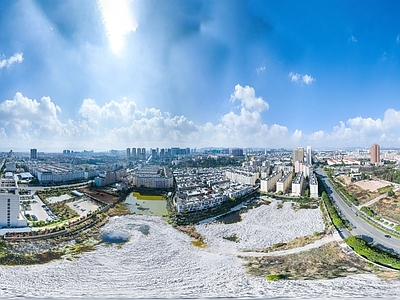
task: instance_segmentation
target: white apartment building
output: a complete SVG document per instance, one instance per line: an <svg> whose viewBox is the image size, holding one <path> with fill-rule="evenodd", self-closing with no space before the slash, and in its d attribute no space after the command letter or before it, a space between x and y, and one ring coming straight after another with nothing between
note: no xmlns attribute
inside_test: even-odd
<svg viewBox="0 0 400 300"><path fill-rule="evenodd" d="M318 198L318 182L315 174L313 174L309 177L310 193L310 197L313 198Z"/></svg>
<svg viewBox="0 0 400 300"><path fill-rule="evenodd" d="M280 191L284 193L287 191L292 181L292 172L286 172L276 183L276 191L278 192Z"/></svg>
<svg viewBox="0 0 400 300"><path fill-rule="evenodd" d="M277 181L282 177L282 171L278 170L279 171L275 171L270 175L267 178L261 179L260 183L260 191L263 192L267 192L275 190Z"/></svg>
<svg viewBox="0 0 400 300"><path fill-rule="evenodd" d="M292 183L292 195L295 196L301 196L303 192L305 180L302 172L298 172L293 182Z"/></svg>
<svg viewBox="0 0 400 300"><path fill-rule="evenodd" d="M259 175L258 172L249 172L241 170L235 169L231 169L233 170L228 170L225 172L225 176L231 180L234 181L244 184L255 185L256 180L257 180Z"/></svg>
<svg viewBox="0 0 400 300"><path fill-rule="evenodd" d="M44 165L34 166L30 167L29 172L38 178L39 182L44 183L57 183L62 182L77 181L85 179L85 171L77 169L78 170L71 169L64 166L54 165L42 164Z"/></svg>
<svg viewBox="0 0 400 300"><path fill-rule="evenodd" d="M132 184L137 187L158 188L165 189L172 188L174 183L173 176L168 167L151 166L147 166L140 169L136 170L134 174L132 174Z"/></svg>
<svg viewBox="0 0 400 300"><path fill-rule="evenodd" d="M313 172L312 166L310 164L297 161L294 165L295 169L295 173L301 172L303 173L303 177L306 178L310 176Z"/></svg>
<svg viewBox="0 0 400 300"><path fill-rule="evenodd" d="M13 179L5 178L1 178L0 181L0 227L5 227L9 228L14 227L23 227L27 226L27 221L20 213L20 200L19 196L17 182Z"/></svg>

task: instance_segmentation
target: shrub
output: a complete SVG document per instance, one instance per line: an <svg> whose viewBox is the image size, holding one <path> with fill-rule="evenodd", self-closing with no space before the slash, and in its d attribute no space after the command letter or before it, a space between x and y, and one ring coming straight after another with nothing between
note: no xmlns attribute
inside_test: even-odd
<svg viewBox="0 0 400 300"><path fill-rule="evenodd" d="M283 276L279 274L270 274L266 276L266 280L271 281L277 281L284 278L283 277Z"/></svg>

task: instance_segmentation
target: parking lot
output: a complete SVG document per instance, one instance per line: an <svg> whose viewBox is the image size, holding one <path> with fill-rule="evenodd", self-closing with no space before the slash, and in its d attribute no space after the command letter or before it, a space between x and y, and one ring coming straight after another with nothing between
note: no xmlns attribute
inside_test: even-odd
<svg viewBox="0 0 400 300"><path fill-rule="evenodd" d="M25 210L25 214L30 214L36 222L37 221L41 221L39 220L47 221L57 218L54 216L50 210L45 209L46 207L39 197L36 195L34 195L30 205L30 210ZM32 216L36 216L37 220L36 221L34 217Z"/></svg>
<svg viewBox="0 0 400 300"><path fill-rule="evenodd" d="M68 203L67 205L72 209L77 212L80 216L85 216L92 212L96 210L100 207L96 202L87 197L84 197L76 201Z"/></svg>

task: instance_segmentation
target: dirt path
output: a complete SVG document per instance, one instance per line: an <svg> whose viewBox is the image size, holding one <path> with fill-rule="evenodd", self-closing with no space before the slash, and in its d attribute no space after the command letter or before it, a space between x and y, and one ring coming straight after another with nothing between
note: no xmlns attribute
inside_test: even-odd
<svg viewBox="0 0 400 300"><path fill-rule="evenodd" d="M321 247L323 245L329 243L333 241L341 241L341 240L338 234L333 234L320 239L310 244L301 247L290 249L271 252L266 253L262 252L244 252L232 249L232 250L227 249L215 248L205 248L210 251L218 253L231 254L231 255L247 257L255 257L276 256L280 256L297 253Z"/></svg>

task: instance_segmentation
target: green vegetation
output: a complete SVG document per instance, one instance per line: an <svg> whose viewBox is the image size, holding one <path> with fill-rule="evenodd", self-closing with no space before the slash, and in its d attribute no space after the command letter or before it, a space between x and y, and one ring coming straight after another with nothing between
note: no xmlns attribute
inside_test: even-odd
<svg viewBox="0 0 400 300"><path fill-rule="evenodd" d="M336 210L332 204L328 196L325 191L321 193L323 194L322 195L321 198L324 203L333 223L335 227L340 228L346 227L343 221L338 214Z"/></svg>
<svg viewBox="0 0 400 300"><path fill-rule="evenodd" d="M359 203L358 199L354 196L349 194L342 185L337 183L337 182L332 176L332 170L328 169L330 170L327 173L328 177L332 180L331 181L334 185L335 190L340 194L341 193L346 199L344 200L347 200L351 202L353 204L357 206L359 205Z"/></svg>
<svg viewBox="0 0 400 300"><path fill-rule="evenodd" d="M389 197L393 197L395 194L393 190L391 189L387 192Z"/></svg>
<svg viewBox="0 0 400 300"><path fill-rule="evenodd" d="M387 266L400 270L400 258L395 255L378 248L368 243L361 238L356 236L352 236L345 239L345 242L356 252L360 255L375 263L382 265Z"/></svg>
<svg viewBox="0 0 400 300"><path fill-rule="evenodd" d="M383 179L391 182L400 183L400 170L397 170L390 168L386 169L384 169L383 173L377 174L376 175Z"/></svg>
<svg viewBox="0 0 400 300"><path fill-rule="evenodd" d="M59 202L48 204L48 206L53 213L61 219L59 220L68 220L79 216L79 214L69 207L67 205L65 201L61 201L63 202Z"/></svg>
<svg viewBox="0 0 400 300"><path fill-rule="evenodd" d="M269 274L271 275L267 275L266 278L267 281L277 281L285 278L285 276L281 274Z"/></svg>
<svg viewBox="0 0 400 300"><path fill-rule="evenodd" d="M371 208L364 206L360 208L360 211L364 212L368 217L375 217L376 214L375 213Z"/></svg>

